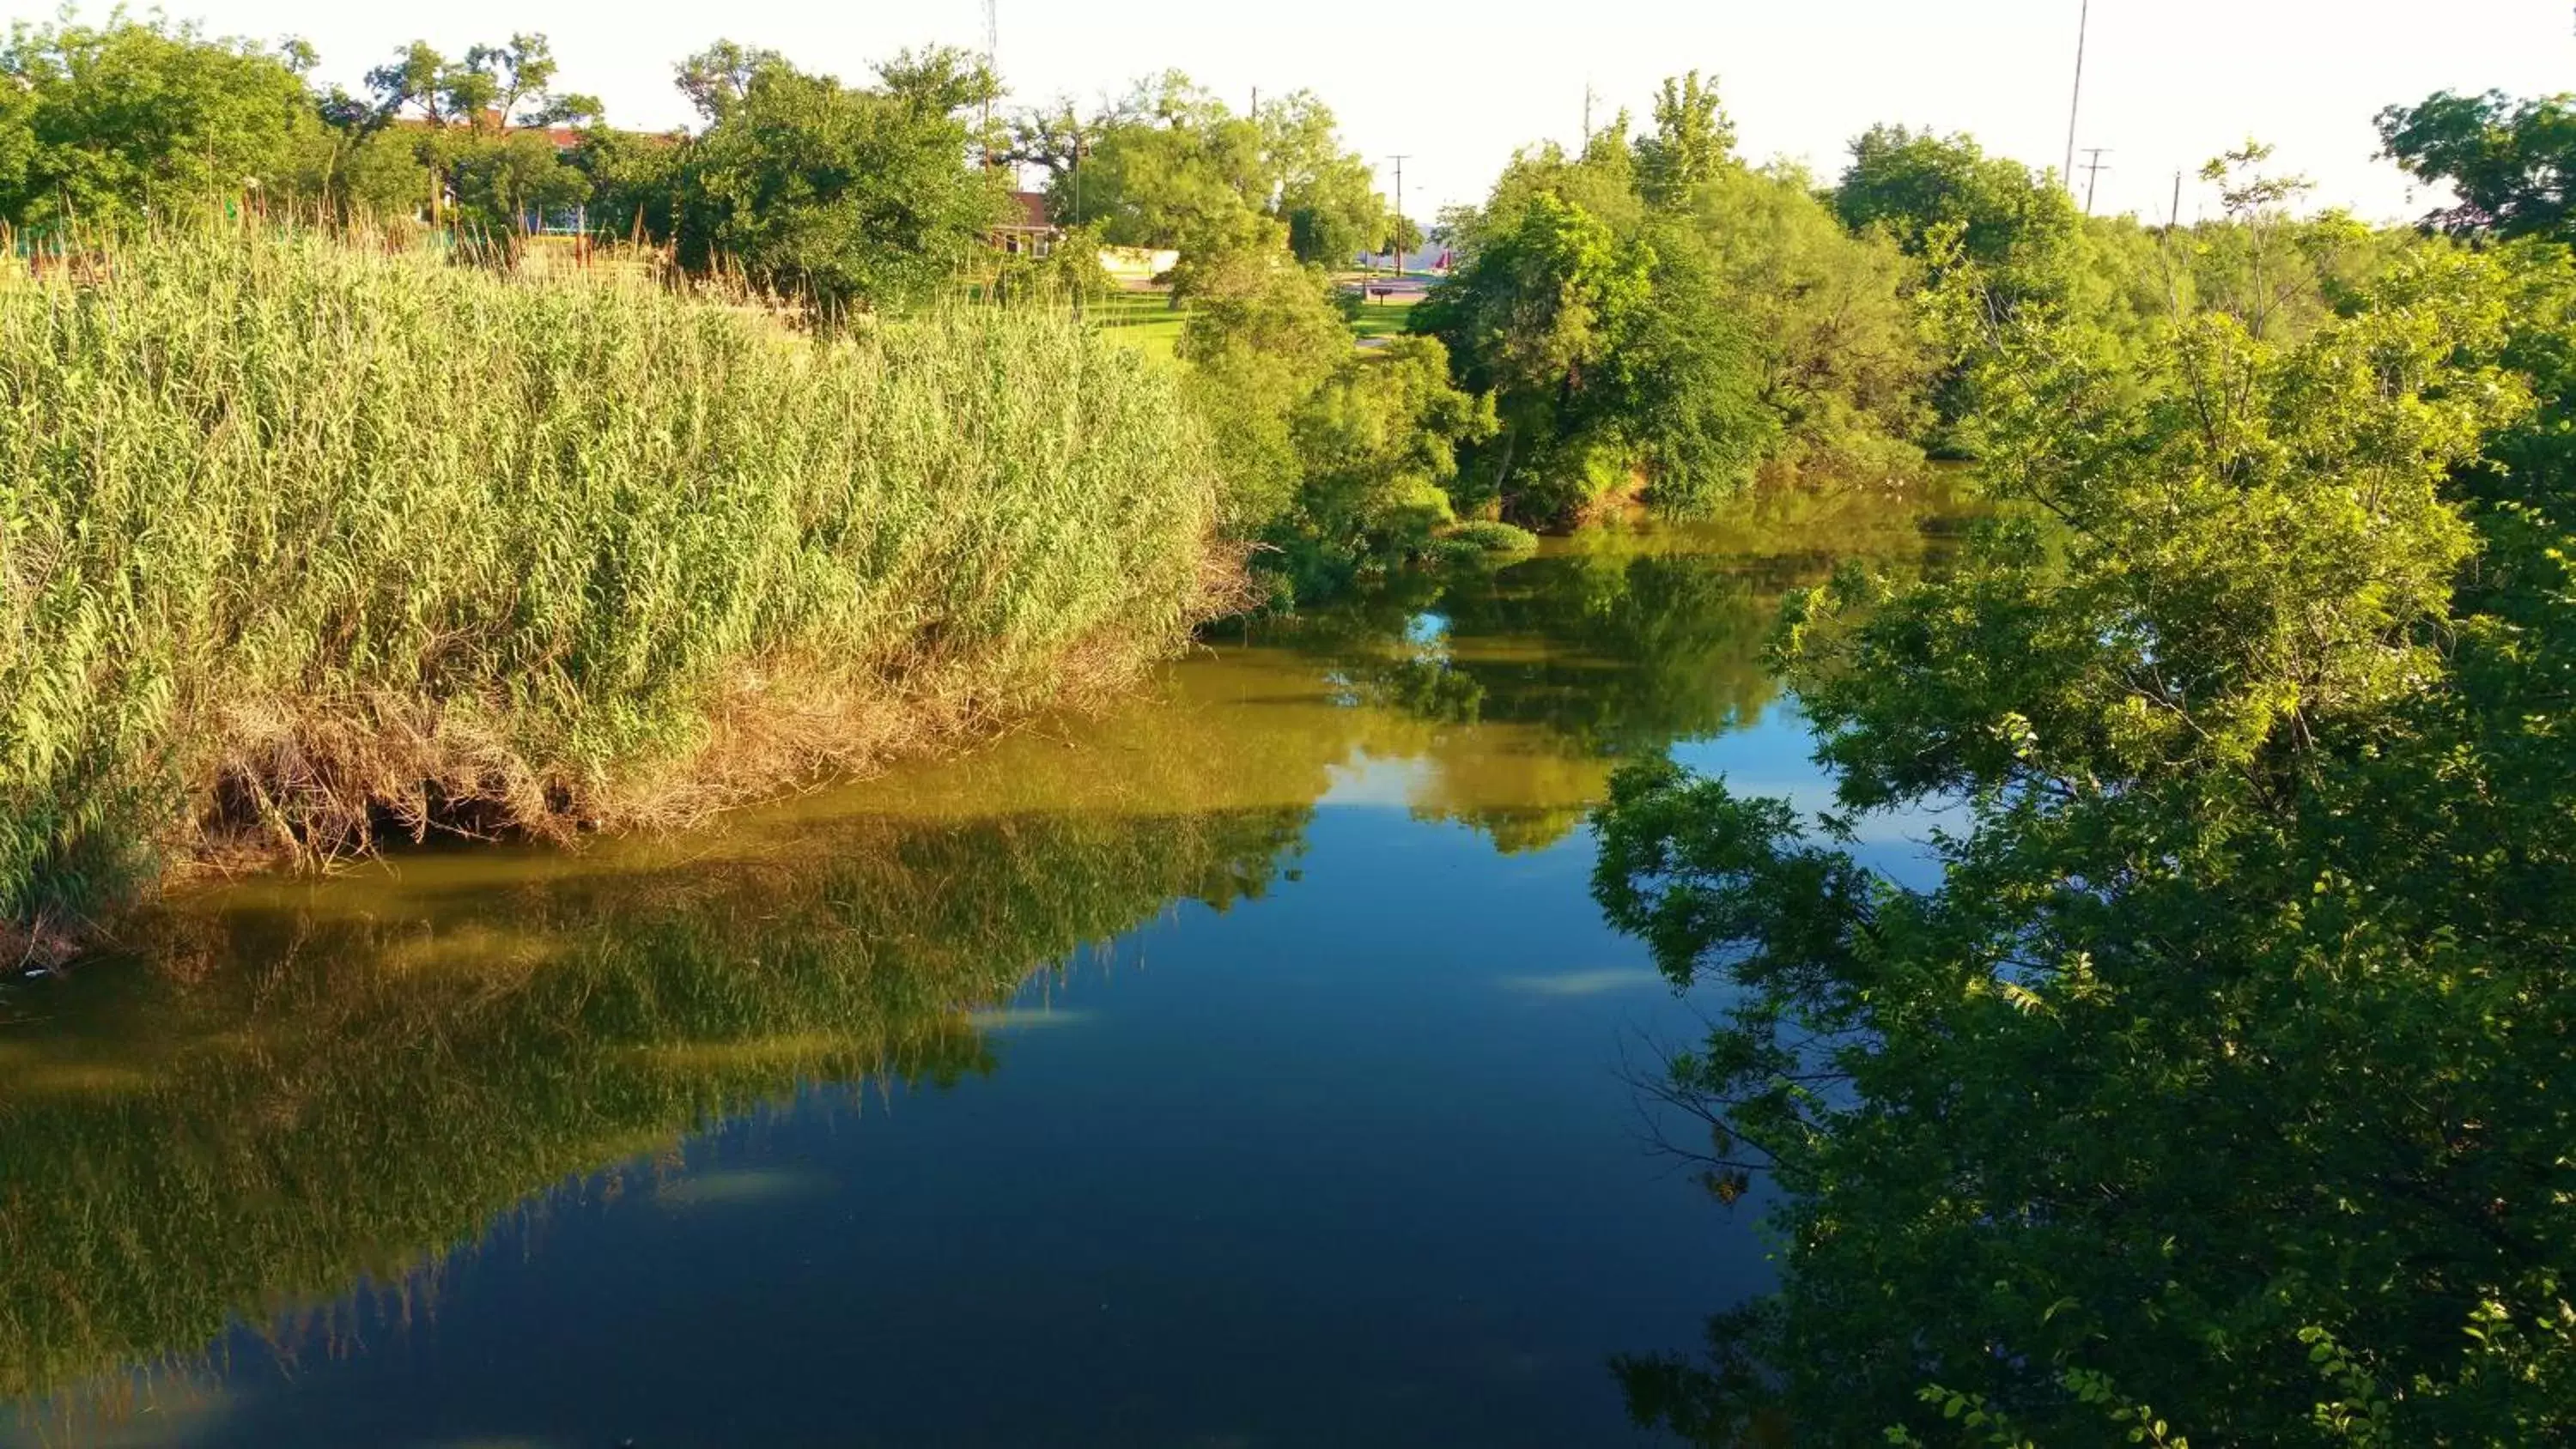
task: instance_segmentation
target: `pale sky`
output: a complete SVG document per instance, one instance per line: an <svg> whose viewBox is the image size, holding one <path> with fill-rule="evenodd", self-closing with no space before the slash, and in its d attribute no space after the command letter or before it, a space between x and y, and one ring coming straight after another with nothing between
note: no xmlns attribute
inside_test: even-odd
<svg viewBox="0 0 2576 1449"><path fill-rule="evenodd" d="M1243 108L1253 96L1309 87L1324 97L1392 192L1392 155L1405 152L1405 210L1426 218L1440 204L1478 199L1516 145L1579 136L1587 82L1602 120L1624 104L1642 117L1657 79L1693 67L1716 73L1748 156L1801 158L1830 178L1850 138L1878 120L1971 131L1991 150L2043 167L2063 161L2080 0L1485 0L1375 7L1220 3L1080 4L1000 0L1000 67L1017 101L1098 97L1145 73L1176 66ZM2425 204L2375 152L2374 113L2443 88L2534 94L2576 89L2576 6L2559 0L2093 0L2078 147L2109 147L2096 209L2164 216L2174 176L2252 134L2279 146L2275 166L2315 180L2314 205L2345 205L2374 220L2413 217ZM601 95L615 124L659 129L690 119L669 78L674 61L719 36L777 49L805 68L863 79L872 60L921 42L982 46L981 0L851 0L835 5L762 0L671 6L612 0L444 0L428 6L357 6L345 0L163 0L174 18L202 18L217 33L310 39L321 50L323 78L348 82L414 37L452 51L522 29L548 33L562 67L560 87ZM2194 178L2185 179L2185 219L2213 204ZM52 9L16 5L11 13L43 20Z"/></svg>

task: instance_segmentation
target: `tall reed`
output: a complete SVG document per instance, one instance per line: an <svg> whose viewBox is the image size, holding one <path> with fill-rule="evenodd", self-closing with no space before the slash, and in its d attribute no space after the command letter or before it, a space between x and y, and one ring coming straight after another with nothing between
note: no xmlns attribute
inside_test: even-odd
<svg viewBox="0 0 2576 1449"><path fill-rule="evenodd" d="M174 230L106 244L92 265L0 285L0 919L24 924L110 904L170 862L247 835L298 852L359 849L388 826L551 830L673 817L1122 680L1179 645L1231 587L1234 571L1216 537L1216 481L1205 443L1164 377L1045 313L962 309L812 341L750 312L639 287L531 283L301 230Z"/></svg>

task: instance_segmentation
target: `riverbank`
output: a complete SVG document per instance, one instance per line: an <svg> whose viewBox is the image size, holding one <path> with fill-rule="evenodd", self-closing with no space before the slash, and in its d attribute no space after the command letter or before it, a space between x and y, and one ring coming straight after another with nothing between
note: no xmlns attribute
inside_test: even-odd
<svg viewBox="0 0 2576 1449"><path fill-rule="evenodd" d="M105 248L90 266L0 288L0 848L0 918L13 924L12 956L67 950L108 913L194 863L332 857L435 831L544 836L681 822L823 773L855 771L1124 686L1237 596L1239 565L1218 535L1218 471L1170 380L1064 319L1017 311L963 309L809 341L736 311L648 288L536 284L312 234L253 230L155 235Z"/></svg>

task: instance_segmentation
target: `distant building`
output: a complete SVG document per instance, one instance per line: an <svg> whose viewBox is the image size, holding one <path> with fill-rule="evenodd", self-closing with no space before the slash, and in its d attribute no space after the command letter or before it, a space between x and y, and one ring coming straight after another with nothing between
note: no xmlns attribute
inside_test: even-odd
<svg viewBox="0 0 2576 1449"><path fill-rule="evenodd" d="M1169 272L1178 265L1180 254L1177 250L1106 246L1099 250L1100 265L1112 278L1127 284L1151 282Z"/></svg>
<svg viewBox="0 0 2576 1449"><path fill-rule="evenodd" d="M1042 192L1015 191L1010 194L1010 207L1003 220L991 230L988 240L995 249L1010 255L1040 257L1048 256L1062 231L1051 222L1046 196Z"/></svg>

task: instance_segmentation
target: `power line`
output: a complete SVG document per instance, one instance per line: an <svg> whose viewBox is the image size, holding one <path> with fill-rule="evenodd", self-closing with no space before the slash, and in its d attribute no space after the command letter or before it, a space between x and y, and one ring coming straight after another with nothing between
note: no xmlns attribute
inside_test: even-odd
<svg viewBox="0 0 2576 1449"><path fill-rule="evenodd" d="M992 167L992 113L993 91L999 87L998 50L998 0L984 0L985 42L984 58L986 67L985 92L981 110L982 144L985 150L987 167Z"/></svg>

